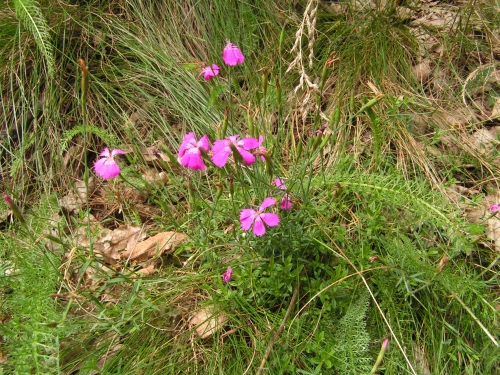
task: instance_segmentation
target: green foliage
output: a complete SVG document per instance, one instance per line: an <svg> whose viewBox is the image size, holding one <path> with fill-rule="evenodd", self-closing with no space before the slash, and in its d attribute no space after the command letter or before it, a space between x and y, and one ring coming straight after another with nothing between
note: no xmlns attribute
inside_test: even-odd
<svg viewBox="0 0 500 375"><path fill-rule="evenodd" d="M53 77L55 70L55 66L54 47L51 38L49 26L40 6L36 0L13 0L14 5L18 19L23 22L25 28L31 32L37 46L45 59L48 73L50 77Z"/></svg>
<svg viewBox="0 0 500 375"><path fill-rule="evenodd" d="M68 144L72 139L78 135L93 134L101 138L109 147L116 146L120 144L119 138L108 130L102 129L95 126L89 125L78 125L69 130L64 133L62 138L60 142L60 146L63 151L67 150Z"/></svg>
<svg viewBox="0 0 500 375"><path fill-rule="evenodd" d="M22 239L26 234L21 231L9 236L2 234L0 238L1 245L8 253L12 263L9 273L0 273L0 282L2 287L11 290L2 305L2 309L6 323L0 327L0 331L9 354L9 362L3 364L4 368L8 372L23 374L29 373L42 374L60 373L60 340L65 337L68 330L61 311L51 295L56 292L59 286L59 272L57 268L60 263L60 253L52 253L40 242L27 245ZM54 202L49 199L45 199L34 210L35 214L54 212ZM38 218L32 224L38 233L49 229L46 215L44 219Z"/></svg>
<svg viewBox="0 0 500 375"><path fill-rule="evenodd" d="M5 186L29 204L57 188L59 198L74 179L81 179L82 170L57 172L64 151L82 135L92 134L86 146L130 144L135 151L154 144L175 154L184 133L208 134L212 142L219 132L226 108L230 108L228 134L264 136L270 162L241 167L230 162L223 170L210 165L204 172L181 169L174 159L154 166L169 173L168 183L155 186L138 175L153 168L142 160L140 151L121 159L123 181L102 181L91 199L89 211L78 217L58 209L55 194L33 209L29 222L37 241L6 223L0 266L0 287L14 293L1 295L6 321L1 329L9 359L1 371L25 373L82 372L133 374L255 373L288 309L292 311L265 364L266 372L308 374L368 374L381 340L390 336L391 344L383 363L385 374L418 373L494 373L498 319L496 310L497 258L483 237L480 244L469 239L484 232L483 223L467 224L459 207L449 204L435 170L448 177L457 170L422 157L415 148L414 113L433 112L435 103L422 100L424 91L409 72L418 48L407 27L389 11L364 10L361 18L349 1L342 15L319 3L313 66L304 68L314 82L333 50L340 59L328 68L323 93L294 91L299 76L284 72L294 57L287 53L303 11L304 2L190 1L157 2L132 0L123 3L91 2L74 7L51 2L51 33L57 36L57 82L45 84L43 64L23 59L29 47L15 41L1 50L13 58L1 60L1 89L3 108L0 119L9 126L2 147L2 173L12 177ZM149 206L156 208L154 230L175 230L188 234L190 242L162 259L156 274L144 278L121 263L111 265L92 255L73 233L91 213L105 213L115 202L119 212L102 224L111 226L130 221L150 228L136 211ZM241 229L238 219L241 208L256 208L264 197L273 196L278 203L286 192L293 198L293 209L286 212L273 206L281 221L261 238ZM49 70L50 36L38 3L18 0L16 8L27 29L42 40L35 39ZM202 65L221 63L221 52L227 38L241 46L246 64L226 70L209 83L196 77ZM228 318L221 328L206 339L199 338L189 322L195 311L211 305ZM49 252L38 235L46 233L51 219L62 214L73 220L59 232L63 242L75 244L70 256L57 247ZM89 66L88 126L81 125L75 59L84 58ZM365 113L356 113L372 96L364 87L370 80L386 97ZM486 75L471 76L464 89L469 92L492 76L490 68ZM142 207L126 201L128 193L148 192ZM77 292L77 300L53 302L51 293ZM224 284L220 276L230 265L234 272L230 284ZM288 190L284 193L272 183L277 176L285 179ZM312 133L324 123L327 131L323 136ZM57 270L63 259L66 273L63 279ZM262 76L267 79L267 95L263 95ZM299 296L294 306L289 303L296 289ZM11 26L3 24L0 31L5 35ZM91 285L85 282L91 270ZM333 117L331 107L340 109Z"/></svg>
<svg viewBox="0 0 500 375"><path fill-rule="evenodd" d="M335 328L333 352L335 359L335 369L341 374L364 374L369 373L374 360L370 354L370 337L367 331L366 321L369 305L369 293L365 291L354 301L345 314L339 321Z"/></svg>

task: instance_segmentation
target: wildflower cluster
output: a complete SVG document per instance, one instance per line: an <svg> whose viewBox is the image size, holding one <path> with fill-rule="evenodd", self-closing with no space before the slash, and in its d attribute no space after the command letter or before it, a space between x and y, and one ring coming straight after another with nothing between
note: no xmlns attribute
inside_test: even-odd
<svg viewBox="0 0 500 375"><path fill-rule="evenodd" d="M185 136L180 146L177 158L178 162L184 167L196 171L202 171L207 169L206 161L219 168L225 167L231 155L236 164L242 165L247 167L253 165L258 157L264 162L269 154L267 149L263 146L264 140L263 136L256 138L243 138L238 134L229 136L223 139L216 140L210 148L209 136L203 135L198 141L193 133L189 132ZM263 236L266 232L266 226L271 227L277 226L280 221L279 214L264 211L277 203L273 197L267 197L257 209L247 208L242 209L239 216L241 228L247 231L251 229L256 236ZM111 151L106 147L100 155L100 159L95 162L94 167L95 172L104 179L116 177L120 174L120 169L114 158L115 156L125 154L123 150L115 149ZM244 56L239 48L228 40L222 52L222 59L227 66L235 66L244 62ZM280 206L281 210L291 210L292 204L290 196L286 191L286 187L283 181L278 178L273 181L279 190L283 192ZM209 81L220 73L220 67L214 63L201 69L198 77L203 76L204 81ZM229 268L222 276L225 283L229 283L233 270Z"/></svg>

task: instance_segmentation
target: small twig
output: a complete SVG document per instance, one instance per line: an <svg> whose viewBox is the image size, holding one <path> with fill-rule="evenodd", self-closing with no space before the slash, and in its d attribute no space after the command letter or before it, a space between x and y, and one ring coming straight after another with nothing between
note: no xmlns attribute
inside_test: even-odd
<svg viewBox="0 0 500 375"><path fill-rule="evenodd" d="M298 295L299 286L298 284L294 291L291 301L284 317L282 321L280 326L274 334L266 350L263 358L256 375L260 375L262 372L273 347L277 339L284 329L287 321L291 313L294 304L296 300Z"/></svg>

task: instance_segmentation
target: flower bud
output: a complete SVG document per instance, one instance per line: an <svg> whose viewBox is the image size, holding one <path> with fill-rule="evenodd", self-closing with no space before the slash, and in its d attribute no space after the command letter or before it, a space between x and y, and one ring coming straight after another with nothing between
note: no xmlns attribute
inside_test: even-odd
<svg viewBox="0 0 500 375"><path fill-rule="evenodd" d="M5 194L4 197L4 199L7 204L14 215L25 227L26 225L26 223L24 218L21 212L17 206L13 201L9 195Z"/></svg>

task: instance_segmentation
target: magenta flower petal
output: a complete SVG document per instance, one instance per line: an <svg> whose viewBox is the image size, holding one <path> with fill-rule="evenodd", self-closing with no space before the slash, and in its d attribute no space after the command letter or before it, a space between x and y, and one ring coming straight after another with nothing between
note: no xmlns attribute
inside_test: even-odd
<svg viewBox="0 0 500 375"><path fill-rule="evenodd" d="M114 178L120 174L120 169L118 165L114 160L106 158L102 158L95 162L94 166L95 172L99 175L104 179Z"/></svg>
<svg viewBox="0 0 500 375"><path fill-rule="evenodd" d="M243 160L246 165L252 165L255 161L255 155L248 151L249 150L258 147L259 141L253 138L247 138L239 140L239 135L234 135L222 140L217 140L214 144L212 148L212 160L216 166L223 167L227 161L228 158L234 148L239 152Z"/></svg>
<svg viewBox="0 0 500 375"><path fill-rule="evenodd" d="M267 225L271 227L273 226L277 226L279 224L280 220L278 215L277 214L269 213L264 213L260 215L260 217L264 222Z"/></svg>
<svg viewBox="0 0 500 375"><path fill-rule="evenodd" d="M113 157L117 155L127 154L125 153L127 152L117 149L113 149L111 153L112 158Z"/></svg>
<svg viewBox="0 0 500 375"><path fill-rule="evenodd" d="M263 136L259 136L258 142L258 146L254 152L256 155L260 155L261 160L265 162L266 160L265 156L263 156L268 154L268 150L263 146L262 145L264 139Z"/></svg>
<svg viewBox="0 0 500 375"><path fill-rule="evenodd" d="M209 81L211 79L215 76L219 74L220 69L216 64L212 64L212 67L208 66L204 68L203 68L198 76L199 78L203 73L203 77L205 81Z"/></svg>
<svg viewBox="0 0 500 375"><path fill-rule="evenodd" d="M291 200L289 195L287 193L282 199L280 206L281 209L286 210L290 210L293 204Z"/></svg>
<svg viewBox="0 0 500 375"><path fill-rule="evenodd" d="M488 209L490 213L495 213L499 211L500 209L500 204L498 203L494 204L492 204Z"/></svg>
<svg viewBox="0 0 500 375"><path fill-rule="evenodd" d="M225 283L229 283L231 279L232 273L233 272L232 268L228 267L228 269L222 275L223 280Z"/></svg>
<svg viewBox="0 0 500 375"><path fill-rule="evenodd" d="M201 148L208 152L209 146L209 140L207 135L204 135L197 144L199 148Z"/></svg>
<svg viewBox="0 0 500 375"><path fill-rule="evenodd" d="M246 138L239 141L238 141L237 145L238 147L242 147L246 150L248 150L256 148L260 146L260 144L258 140L254 138Z"/></svg>
<svg viewBox="0 0 500 375"><path fill-rule="evenodd" d="M254 155L250 152L242 148L238 148L238 151L242 157L244 161L247 166L251 165L255 163L255 155Z"/></svg>
<svg viewBox="0 0 500 375"><path fill-rule="evenodd" d="M185 135L185 136L179 150L178 159L181 164L185 167L194 170L202 170L206 169L202 156L200 149L203 149L207 151L209 147L208 136L204 136L197 142L193 133L189 133Z"/></svg>
<svg viewBox="0 0 500 375"><path fill-rule="evenodd" d="M276 178L274 181L275 185L280 189L285 190L286 188L286 187L284 183L280 178Z"/></svg>
<svg viewBox="0 0 500 375"><path fill-rule="evenodd" d="M265 225L264 227L263 221L261 217L257 217L255 220L253 229L253 233L257 236L262 236L265 234L266 230Z"/></svg>
<svg viewBox="0 0 500 375"><path fill-rule="evenodd" d="M265 234L266 230L264 223L270 226L275 226L279 224L279 216L275 214L271 213L264 213L263 210L268 207L273 205L276 203L274 199L270 197L267 197L260 206L258 211L251 209L243 209L240 213L240 222L243 230L248 230L253 226L253 233L257 236L261 236Z"/></svg>
<svg viewBox="0 0 500 375"><path fill-rule="evenodd" d="M108 148L104 148L100 155L98 156L106 157L110 157L111 155L111 154Z"/></svg>
<svg viewBox="0 0 500 375"><path fill-rule="evenodd" d="M203 170L207 169L202 158L201 153L198 148L193 148L189 150L185 153L185 154L181 159L181 165L182 165L187 168L194 170Z"/></svg>
<svg viewBox="0 0 500 375"><path fill-rule="evenodd" d="M265 208L269 207L273 205L275 205L276 202L274 198L270 197L266 198L265 198L259 209L259 212L263 212Z"/></svg>
<svg viewBox="0 0 500 375"><path fill-rule="evenodd" d="M191 132L187 134L186 134L184 138L179 150L179 158L182 158L187 150L189 145L191 145L192 146L195 141L196 143L194 134Z"/></svg>
<svg viewBox="0 0 500 375"><path fill-rule="evenodd" d="M252 209L243 209L240 213L240 222L243 230L249 230L254 220L256 213L256 211Z"/></svg>
<svg viewBox="0 0 500 375"><path fill-rule="evenodd" d="M226 147L229 147L230 142L228 139L224 139L222 140L216 140L213 145L211 151L213 152L211 153L216 153L220 151L222 149Z"/></svg>
<svg viewBox="0 0 500 375"><path fill-rule="evenodd" d="M226 164L228 158L231 153L231 150L229 146L226 146L213 154L211 159L213 163L217 166L221 168Z"/></svg>
<svg viewBox="0 0 500 375"><path fill-rule="evenodd" d="M223 59L226 65L234 66L238 64L242 64L244 61L244 57L242 53L238 47L234 44L229 41L228 41L224 49L223 50Z"/></svg>
<svg viewBox="0 0 500 375"><path fill-rule="evenodd" d="M118 149L114 149L111 153L108 148L104 148L100 155L102 158L98 160L94 163L94 169L96 173L104 179L114 178L120 174L120 169L118 165L114 160L114 156L124 154L127 152Z"/></svg>

